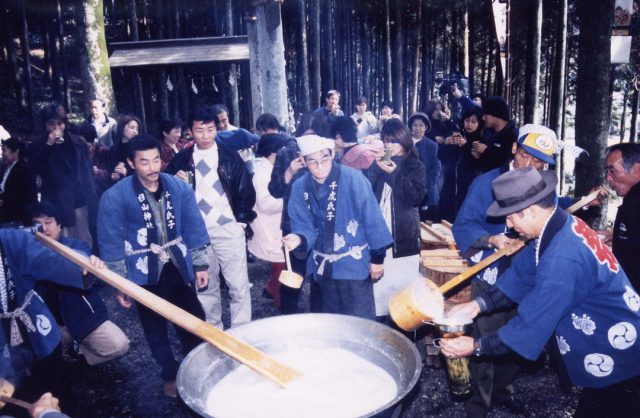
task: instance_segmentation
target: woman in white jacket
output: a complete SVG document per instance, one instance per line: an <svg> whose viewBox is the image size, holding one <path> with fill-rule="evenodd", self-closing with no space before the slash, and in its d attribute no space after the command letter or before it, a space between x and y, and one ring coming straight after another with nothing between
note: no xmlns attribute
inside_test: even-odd
<svg viewBox="0 0 640 418"><path fill-rule="evenodd" d="M280 308L279 283L278 279L281 271L285 268L282 244L282 232L280 227L283 202L283 198L275 198L267 191L277 151L285 144L286 138L283 134L270 134L263 135L258 144L254 166L253 184L256 192L256 202L253 209L257 213L257 217L251 224L254 234L248 243L248 249L256 257L271 263L272 275L265 288L265 293L273 297L275 306Z"/></svg>

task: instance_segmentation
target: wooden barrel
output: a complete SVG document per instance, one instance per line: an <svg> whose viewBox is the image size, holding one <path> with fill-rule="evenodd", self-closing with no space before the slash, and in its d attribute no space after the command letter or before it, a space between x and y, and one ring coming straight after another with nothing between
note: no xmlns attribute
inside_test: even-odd
<svg viewBox="0 0 640 418"><path fill-rule="evenodd" d="M422 275L433 282L438 286L443 285L457 275L469 268L468 262L460 256L459 251L439 249L439 250L426 250L421 251L421 271ZM458 303L468 302L471 300L470 295L470 284L458 286L444 296L449 302Z"/></svg>
<svg viewBox="0 0 640 418"><path fill-rule="evenodd" d="M451 229L444 224L440 223L436 223L429 225L421 222L421 248L424 250L432 250L444 248L445 249L457 249L451 230Z"/></svg>

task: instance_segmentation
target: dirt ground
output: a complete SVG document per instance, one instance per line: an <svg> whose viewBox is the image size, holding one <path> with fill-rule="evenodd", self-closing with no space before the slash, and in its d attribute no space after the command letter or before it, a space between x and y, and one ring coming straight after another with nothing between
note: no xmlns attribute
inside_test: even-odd
<svg viewBox="0 0 640 418"><path fill-rule="evenodd" d="M162 382L159 377L159 370L152 359L143 336L134 308L127 310L119 307L114 300L114 290L102 283L101 291L110 311L112 320L124 329L131 341L131 348L126 356L106 364L95 367L89 367L82 358L68 363L64 372L68 386L68 394L62 401L63 410L73 418L142 417L163 417L182 418L198 416L180 401L168 398L162 394ZM570 417L575 408L578 392L574 388L567 394L559 388L555 372L545 362L528 367L515 382L515 389L520 399L526 403L532 417ZM465 417L464 404L450 395L445 371L440 368L425 367L415 390L406 400L404 417ZM278 315L270 300L262 296L264 285L270 273L269 265L258 261L248 265L252 284L253 315L255 319ZM488 415L492 418L514 417L520 416L501 408L497 408ZM228 306L224 318L228 324Z"/></svg>

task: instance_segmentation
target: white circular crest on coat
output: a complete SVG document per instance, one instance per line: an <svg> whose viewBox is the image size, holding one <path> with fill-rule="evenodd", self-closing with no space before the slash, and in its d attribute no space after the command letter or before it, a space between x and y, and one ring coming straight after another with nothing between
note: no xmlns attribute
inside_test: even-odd
<svg viewBox="0 0 640 418"><path fill-rule="evenodd" d="M556 339L560 353L563 355L571 351L571 349L565 338L562 336L556 336Z"/></svg>
<svg viewBox="0 0 640 418"><path fill-rule="evenodd" d="M498 273L498 268L496 267L491 267L493 268L488 268L484 271L482 276L482 280L486 281L488 284L493 285L495 284L497 279Z"/></svg>
<svg viewBox="0 0 640 418"><path fill-rule="evenodd" d="M584 361L584 365L587 372L594 376L599 377L605 377L611 374L614 368L614 363L613 358L605 354L597 353L593 353L585 356Z"/></svg>
<svg viewBox="0 0 640 418"><path fill-rule="evenodd" d="M45 315L39 314L37 315L36 316L36 327L38 331L41 335L46 336L50 333L52 329L52 325L49 319Z"/></svg>
<svg viewBox="0 0 640 418"><path fill-rule="evenodd" d="M139 228L137 232L137 242L140 246L145 247L147 246L147 229L145 228Z"/></svg>
<svg viewBox="0 0 640 418"><path fill-rule="evenodd" d="M621 350L627 349L634 344L637 338L637 332L635 326L628 322L620 322L609 328L608 333L608 339L611 345L615 348Z"/></svg>
<svg viewBox="0 0 640 418"><path fill-rule="evenodd" d="M634 290L631 286L625 286L626 290L624 294L623 293L623 298L628 307L634 312L640 311L640 297Z"/></svg>
<svg viewBox="0 0 640 418"><path fill-rule="evenodd" d="M144 257L139 257L136 262L136 269L138 269L142 274L147 275L148 273L148 257L146 256Z"/></svg>
<svg viewBox="0 0 640 418"><path fill-rule="evenodd" d="M475 263L479 263L482 260L483 252L484 251L480 250L471 257L470 260Z"/></svg>

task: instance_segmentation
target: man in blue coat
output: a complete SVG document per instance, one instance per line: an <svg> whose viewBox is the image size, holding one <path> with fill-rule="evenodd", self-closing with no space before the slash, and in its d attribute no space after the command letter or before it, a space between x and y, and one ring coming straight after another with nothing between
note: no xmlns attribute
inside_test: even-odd
<svg viewBox="0 0 640 418"><path fill-rule="evenodd" d="M306 270L319 284L324 312L347 314L375 320L375 307L372 283L383 278L384 271L383 264L386 250L393 241L383 218L369 182L359 171L334 163L334 140L314 135L306 135L297 139L304 162L309 171L294 182L288 206L291 220L291 233L284 237L285 245L290 249L297 249L294 255L304 258L311 251Z"/></svg>
<svg viewBox="0 0 640 418"><path fill-rule="evenodd" d="M198 317L204 320L204 312L196 295L196 279L198 288L206 288L208 281L208 265L206 252L209 240L205 226L196 204L194 192L187 183L167 174L160 173L161 162L157 138L146 135L139 135L130 141L128 163L135 173L121 180L103 194L98 212L98 236L101 255L111 270ZM179 365L174 356L168 339L167 320L138 302L137 308L143 330L154 360L161 368L161 376L165 382L164 393L170 397L177 397L175 378ZM185 355L199 343L199 339L181 328L176 328ZM116 298L124 308L130 308L133 303L121 292Z"/></svg>
<svg viewBox="0 0 640 418"><path fill-rule="evenodd" d="M514 238L507 233L506 221L504 217L488 217L486 212L494 199L491 187L492 181L500 175L513 169L531 167L541 170L555 164L554 156L558 149L558 141L554 132L544 126L534 125L526 125L521 128L518 140L512 147L513 159L510 163L485 173L474 180L453 225L452 231L457 245L464 256L477 263L510 243ZM475 384L473 393L465 404L469 417L485 417L491 406L502 402L510 406L517 406L511 399L511 384L520 369L519 361L515 358L504 357L498 360L486 357L474 359L471 364L471 371ZM474 322L473 335L477 337L495 332L513 316L515 311L511 308L483 315ZM493 286L509 263L509 259L503 259L494 263L476 276L471 285L471 293L472 297Z"/></svg>
<svg viewBox="0 0 640 418"><path fill-rule="evenodd" d="M0 376L7 378L20 377L25 371L14 367L20 360L14 357L24 349L34 354L37 359L44 359L50 356L57 348L60 342L61 334L55 320L43 300L34 289L36 282L41 280L78 288L88 288L92 281L84 280L82 269L40 244L28 229L0 229L0 322L3 328L0 337ZM99 269L105 266L97 257L91 257L92 264Z"/></svg>
<svg viewBox="0 0 640 418"><path fill-rule="evenodd" d="M129 340L122 330L109 319L107 309L95 286L88 289L78 289L67 286L44 282L38 284L36 289L43 298L61 328L62 334L62 349L69 348L74 340L78 343L78 352L83 355L89 365L94 366L125 355L129 348ZM29 211L33 221L41 224L45 235L73 249L83 253L90 253L91 249L88 244L83 241L63 236L57 208L47 201L43 201L29 206Z"/></svg>
<svg viewBox="0 0 640 418"><path fill-rule="evenodd" d="M526 248L514 257L511 267L505 272L495 286L484 291L472 301L455 307L453 313L466 313L473 317L483 312L489 312L517 303L517 315L495 333L477 338L465 336L446 341L442 351L446 356L456 358L473 354L498 356L513 352L529 360L536 360L549 339L555 340L571 382L583 388L575 417L635 417L640 409L638 393L640 386L640 343L637 338L640 325L640 299L611 251L583 221L567 214L556 206L555 190L557 181L554 172L536 170L530 167L511 171L500 176L491 183L496 200L487 211L488 216L507 216L507 224L529 242Z"/></svg>

